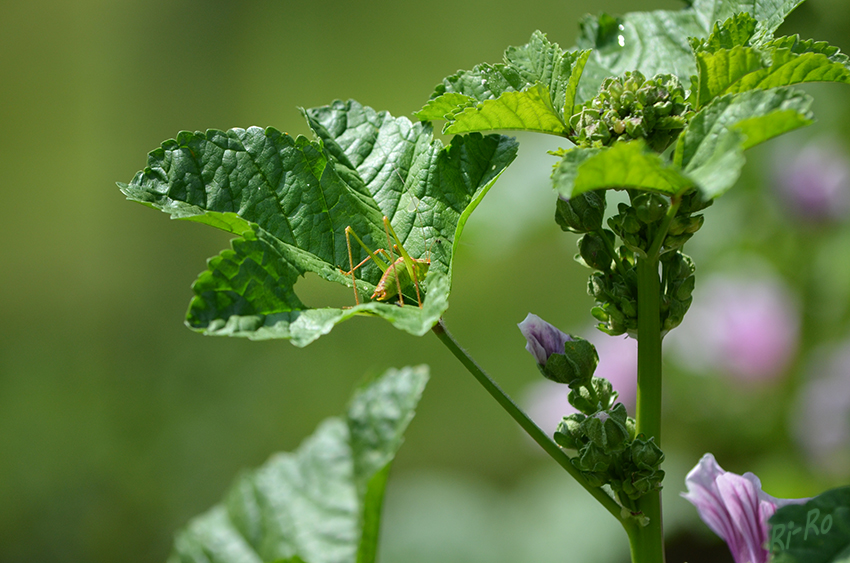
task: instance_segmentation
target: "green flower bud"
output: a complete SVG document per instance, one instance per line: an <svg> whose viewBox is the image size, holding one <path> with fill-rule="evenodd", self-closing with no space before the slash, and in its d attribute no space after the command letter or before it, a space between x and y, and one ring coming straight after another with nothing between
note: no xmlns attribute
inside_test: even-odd
<svg viewBox="0 0 850 563"><path fill-rule="evenodd" d="M598 230L601 228L603 218L606 207L606 200L604 192L589 191L569 199L570 200L559 198L557 202L555 220L562 230L580 233L585 233Z"/></svg>
<svg viewBox="0 0 850 563"><path fill-rule="evenodd" d="M640 223L640 220L635 211L635 210L630 208L627 214L622 219L622 229L624 233L635 235L639 233L642 227Z"/></svg>
<svg viewBox="0 0 850 563"><path fill-rule="evenodd" d="M644 116L635 117L631 117L625 120L626 131L631 138L645 137L647 134L647 129L644 125Z"/></svg>
<svg viewBox="0 0 850 563"><path fill-rule="evenodd" d="M646 246L645 242L639 235L635 234L627 233L623 233L621 237L624 244L627 248L633 252L636 252Z"/></svg>
<svg viewBox="0 0 850 563"><path fill-rule="evenodd" d="M627 416L623 403L619 403L609 411L604 410L586 418L581 424L581 429L591 444L597 446L604 455L612 455L623 451L627 446L629 436L626 421Z"/></svg>
<svg viewBox="0 0 850 563"><path fill-rule="evenodd" d="M594 377L591 381L581 385L571 386L571 390L568 396L568 400L573 407L586 414L591 415L600 411L605 411L609 409L616 399L618 394L607 379Z"/></svg>
<svg viewBox="0 0 850 563"><path fill-rule="evenodd" d="M667 211L669 205L667 200L659 194L648 192L643 192L632 199L632 203L636 216L642 223L649 224L654 223L664 217Z"/></svg>
<svg viewBox="0 0 850 563"><path fill-rule="evenodd" d="M686 124L692 113L689 105L685 102L684 89L674 75L658 75L648 80L639 72L626 72L622 77L609 77L603 81L597 96L583 106L580 119L571 118L570 122L574 136L573 140L579 146L608 146L616 142L645 137L651 149L662 152Z"/></svg>
<svg viewBox="0 0 850 563"><path fill-rule="evenodd" d="M630 417L627 417L626 422L626 426L629 433L629 440L631 441L635 439L636 433L636 420Z"/></svg>
<svg viewBox="0 0 850 563"><path fill-rule="evenodd" d="M581 429L581 424L586 418L585 414L575 413L568 416L564 417L558 426L553 437L556 443L560 446L566 449L578 450L587 442Z"/></svg>
<svg viewBox="0 0 850 563"><path fill-rule="evenodd" d="M578 457L575 457L570 460L576 468L580 470L590 486L595 487L600 487L606 484L607 480L607 474L604 472L593 472L583 469L582 463Z"/></svg>
<svg viewBox="0 0 850 563"><path fill-rule="evenodd" d="M662 327L664 331L668 331L680 325L692 302L692 298L685 300L670 299L668 305L665 317L664 315Z"/></svg>
<svg viewBox="0 0 850 563"><path fill-rule="evenodd" d="M588 278L588 294L598 300L602 302L608 293L608 287L609 283L606 274L599 272L595 272Z"/></svg>
<svg viewBox="0 0 850 563"><path fill-rule="evenodd" d="M631 443L631 457L633 462L638 469L649 471L657 471L664 459L664 455L660 448L655 444L654 438L645 439L642 433Z"/></svg>
<svg viewBox="0 0 850 563"><path fill-rule="evenodd" d="M597 473L604 473L614 460L614 456L605 452L602 448L591 442L587 444L579 451L579 455L575 458L577 461L576 465L580 470ZM603 476L603 483L606 481Z"/></svg>
<svg viewBox="0 0 850 563"><path fill-rule="evenodd" d="M607 323L610 318L606 311L605 311L604 307L598 306L594 306L591 310L591 315L596 319L603 323Z"/></svg>
<svg viewBox="0 0 850 563"><path fill-rule="evenodd" d="M704 222L704 216L699 215L691 217L689 223L685 228L685 233L693 234L699 230L702 226Z"/></svg>
<svg viewBox="0 0 850 563"><path fill-rule="evenodd" d="M662 259L666 274L667 280L683 280L692 275L695 271L695 266L692 259L688 256L679 252L666 254Z"/></svg>
<svg viewBox="0 0 850 563"><path fill-rule="evenodd" d="M684 233L677 236L667 236L664 241L664 246L668 249L672 249L681 248L693 235L689 233Z"/></svg>
<svg viewBox="0 0 850 563"><path fill-rule="evenodd" d="M677 236L682 235L690 224L690 217L677 214L670 223L668 230L668 236Z"/></svg>
<svg viewBox="0 0 850 563"><path fill-rule="evenodd" d="M621 119L613 119L610 126L614 133L618 135L622 135L625 130L625 122Z"/></svg>
<svg viewBox="0 0 850 563"><path fill-rule="evenodd" d="M620 309L626 317L637 317L637 301L630 299L622 299L617 301L617 303Z"/></svg>
<svg viewBox="0 0 850 563"><path fill-rule="evenodd" d="M621 482L619 490L632 500L636 500L648 493L661 489L661 483L664 477L664 471L659 470L651 473L641 472L636 472L631 475L630 478Z"/></svg>
<svg viewBox="0 0 850 563"><path fill-rule="evenodd" d="M598 306L591 308L591 315L602 323L596 327L601 331L612 336L617 336L625 333L629 327L623 314L610 302L606 302Z"/></svg>
<svg viewBox="0 0 850 563"><path fill-rule="evenodd" d="M713 204L713 200L704 198L700 190L694 189L685 194L682 198L678 213L685 215L690 215L706 208Z"/></svg>
<svg viewBox="0 0 850 563"><path fill-rule="evenodd" d="M570 335L571 340L565 341L563 353L554 353L548 356L545 364L541 368L543 375L552 381L569 385L571 387L589 384L599 360L595 347L589 341Z"/></svg>
<svg viewBox="0 0 850 563"><path fill-rule="evenodd" d="M663 117L670 115L673 110L673 104L669 101L665 101L654 105L655 115Z"/></svg>
<svg viewBox="0 0 850 563"><path fill-rule="evenodd" d="M623 93L623 89L622 84L612 77L607 77L604 82L603 91L606 95L606 97L609 97L613 99L617 99L621 97Z"/></svg>
<svg viewBox="0 0 850 563"><path fill-rule="evenodd" d="M606 309L610 319L614 322L621 324L625 324L626 317L618 307L610 303L606 304L609 305Z"/></svg>
<svg viewBox="0 0 850 563"><path fill-rule="evenodd" d="M586 234L578 241L579 251L581 257L585 264L595 269L606 271L611 269L614 258L609 251L615 240L614 233L607 230L603 230L599 232L591 232ZM608 237L609 241L608 245L603 241L602 236Z"/></svg>
<svg viewBox="0 0 850 563"><path fill-rule="evenodd" d="M680 301L684 301L690 299L693 291L695 287L695 276L691 275L683 281L679 283L676 289L675 294L675 298Z"/></svg>

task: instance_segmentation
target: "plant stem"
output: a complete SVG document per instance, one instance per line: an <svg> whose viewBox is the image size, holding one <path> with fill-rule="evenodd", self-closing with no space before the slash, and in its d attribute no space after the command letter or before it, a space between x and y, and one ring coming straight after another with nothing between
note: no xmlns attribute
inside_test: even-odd
<svg viewBox="0 0 850 563"><path fill-rule="evenodd" d="M638 296L638 371L636 419L637 433L654 438L656 445L661 446L661 337L659 260L656 253L637 260ZM664 555L662 520L659 491L642 496L638 502L638 510L650 519L648 525L630 533L630 541L632 549L632 563L664 563Z"/></svg>
<svg viewBox="0 0 850 563"><path fill-rule="evenodd" d="M633 529L637 527L632 519L624 519L621 514L621 506L600 487L591 486L571 462L569 458L553 440L531 420L528 416L472 358L457 342L447 330L442 319L431 329L441 341L488 392L549 456L553 458L563 468L613 515L619 520L631 537Z"/></svg>

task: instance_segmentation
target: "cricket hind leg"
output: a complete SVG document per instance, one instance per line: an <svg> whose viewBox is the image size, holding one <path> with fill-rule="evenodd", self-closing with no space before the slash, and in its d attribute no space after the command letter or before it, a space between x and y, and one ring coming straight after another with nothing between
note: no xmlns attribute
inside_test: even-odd
<svg viewBox="0 0 850 563"><path fill-rule="evenodd" d="M350 239L350 234L354 234L350 226L345 229L346 240L349 262L350 269L347 273L340 268L340 271L346 276L351 275L352 283L356 305L360 305L359 295L357 291L355 271L372 259L376 261L376 263L380 266L379 260L376 260L373 255L381 254L390 258L390 263L392 263L392 254L381 248L377 249L374 253L369 255L356 265L353 265L353 254ZM363 243L358 238L358 242L362 245Z"/></svg>

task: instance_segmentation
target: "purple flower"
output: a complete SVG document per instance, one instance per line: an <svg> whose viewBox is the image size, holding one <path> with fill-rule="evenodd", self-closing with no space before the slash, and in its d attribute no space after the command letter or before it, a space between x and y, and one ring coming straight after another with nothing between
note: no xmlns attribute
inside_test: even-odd
<svg viewBox="0 0 850 563"><path fill-rule="evenodd" d="M767 272L752 272L733 275L718 275L705 280L698 289L699 294L679 330L672 332L669 338L672 351L681 359L681 363L696 372L719 371L742 380L755 381L767 381L782 375L796 354L799 328L799 313L794 295L779 278Z"/></svg>
<svg viewBox="0 0 850 563"><path fill-rule="evenodd" d="M588 335L588 340L594 344L599 354L599 363L593 376L608 379L619 394L618 401L623 403L629 412L634 412L636 399L637 359L637 341L631 338L610 336L595 330ZM549 380L534 381L526 388L522 403L529 415L541 428L553 432L564 416L578 412L569 402L562 385Z"/></svg>
<svg viewBox="0 0 850 563"><path fill-rule="evenodd" d="M573 340L570 336L551 325L536 315L529 313L525 319L517 325L527 341L526 349L532 354L539 365L544 366L552 354L565 354L565 342Z"/></svg>
<svg viewBox="0 0 850 563"><path fill-rule="evenodd" d="M806 371L807 379L800 392L795 411L793 432L798 443L807 454L806 459L820 470L840 476L845 475L850 458L850 395L850 341L846 341L834 348L820 348L812 354L814 359Z"/></svg>
<svg viewBox="0 0 850 563"><path fill-rule="evenodd" d="M789 213L807 221L814 223L845 218L850 206L850 165L844 153L837 147L835 141L820 141L809 145L800 150L796 147L778 152L775 173L775 183L780 199Z"/></svg>
<svg viewBox="0 0 850 563"><path fill-rule="evenodd" d="M723 470L717 463L713 455L709 453L704 455L698 464L686 477L687 493L682 493L683 497L694 505L705 524L727 543L736 563L767 563L770 554L767 548L768 534L768 520L778 508L787 504L804 503L810 499L777 499L762 491L759 479L749 471L742 476Z"/></svg>
<svg viewBox="0 0 850 563"><path fill-rule="evenodd" d="M636 402L637 380L637 339L621 336L615 337L596 331L587 338L596 346L600 359L595 375L609 380L619 395L618 400L623 403L629 412L634 412Z"/></svg>

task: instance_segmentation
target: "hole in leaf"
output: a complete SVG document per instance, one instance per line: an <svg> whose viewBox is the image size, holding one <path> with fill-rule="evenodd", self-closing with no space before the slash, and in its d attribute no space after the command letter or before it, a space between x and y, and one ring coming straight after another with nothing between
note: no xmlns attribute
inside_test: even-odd
<svg viewBox="0 0 850 563"><path fill-rule="evenodd" d="M299 277L294 288L296 294L305 305L311 308L319 308L330 307L339 308L350 307L355 304L353 290L349 287L322 279L315 272L307 272L304 277Z"/></svg>

